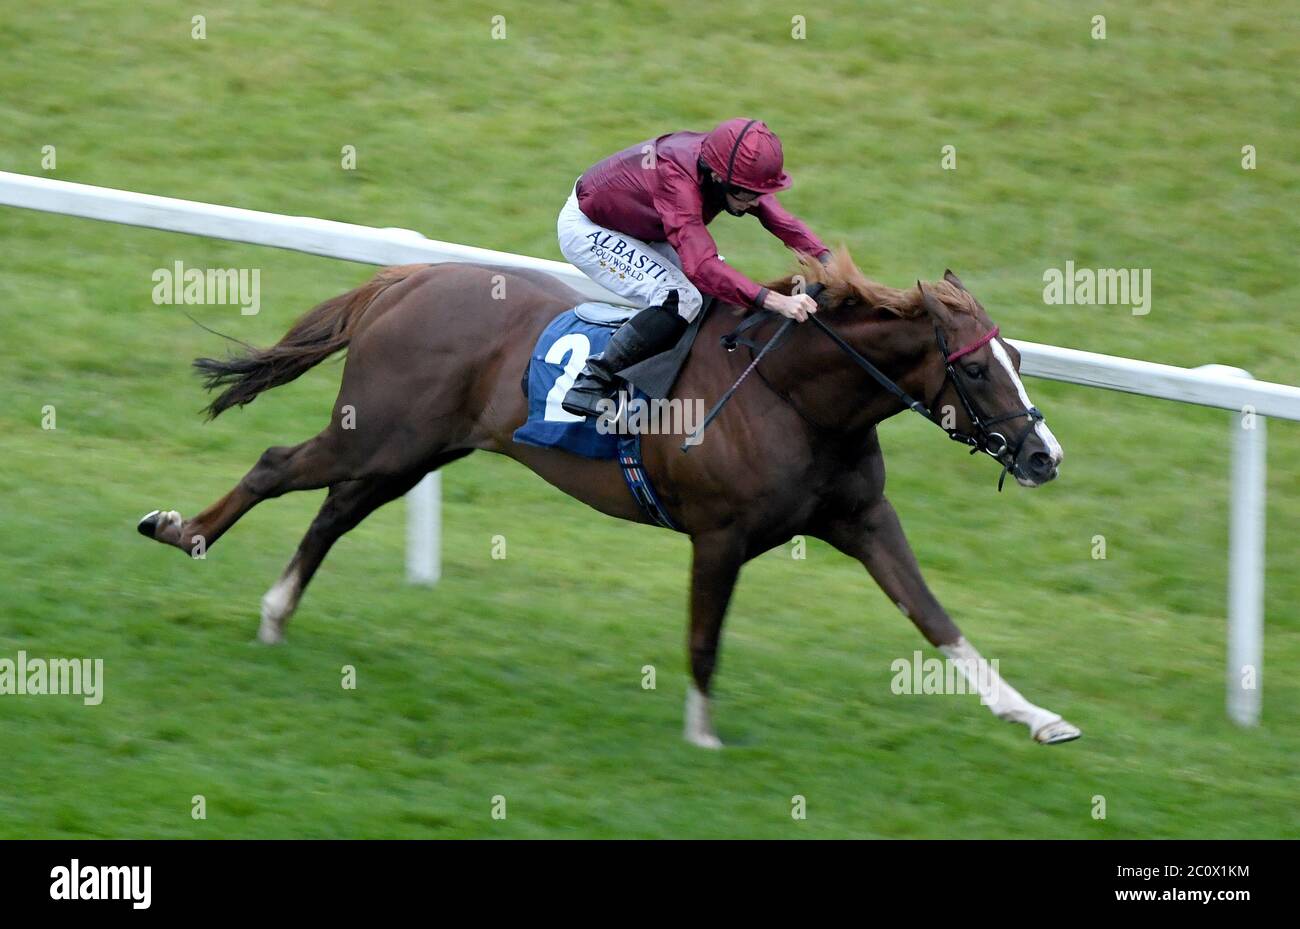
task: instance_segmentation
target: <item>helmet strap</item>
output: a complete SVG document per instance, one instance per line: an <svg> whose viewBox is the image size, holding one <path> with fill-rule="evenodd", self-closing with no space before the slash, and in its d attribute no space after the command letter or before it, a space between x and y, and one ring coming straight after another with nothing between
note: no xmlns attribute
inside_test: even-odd
<svg viewBox="0 0 1300 929"><path fill-rule="evenodd" d="M732 185L732 176L734 167L734 163L742 140L751 127L759 120L751 119L744 126L733 144L728 160L726 176L724 186L729 189Z"/></svg>

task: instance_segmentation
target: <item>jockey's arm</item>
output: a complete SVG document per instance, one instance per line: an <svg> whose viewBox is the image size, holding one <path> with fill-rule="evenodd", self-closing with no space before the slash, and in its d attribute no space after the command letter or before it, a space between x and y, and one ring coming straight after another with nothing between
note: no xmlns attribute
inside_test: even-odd
<svg viewBox="0 0 1300 929"><path fill-rule="evenodd" d="M816 257L824 264L830 259L830 252L826 245L816 236L806 224L783 208L774 195L764 195L758 199L750 211L757 217L762 225L792 250Z"/></svg>
<svg viewBox="0 0 1300 929"><path fill-rule="evenodd" d="M668 241L678 254L684 274L701 291L727 303L771 310L800 321L816 310L815 302L804 294L786 295L775 292L751 280L730 266L719 257L715 242L702 220L702 206L700 190L694 181L682 172L666 172L655 195L655 206L660 215ZM810 241L817 240L808 233Z"/></svg>
<svg viewBox="0 0 1300 929"><path fill-rule="evenodd" d="M662 172L659 186L655 193L654 204L665 230L667 240L678 254L684 274L701 291L727 303L748 307L763 307L768 290L728 265L718 256L716 244L702 219L702 198L697 184L682 171Z"/></svg>

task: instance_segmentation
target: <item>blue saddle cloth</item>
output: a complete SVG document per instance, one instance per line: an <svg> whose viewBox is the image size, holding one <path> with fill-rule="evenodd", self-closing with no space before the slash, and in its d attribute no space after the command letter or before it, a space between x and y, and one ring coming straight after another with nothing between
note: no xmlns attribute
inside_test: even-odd
<svg viewBox="0 0 1300 929"><path fill-rule="evenodd" d="M533 351L523 385L528 401L528 419L513 435L514 441L535 446L558 449L591 459L617 460L630 493L645 513L658 525L675 530L676 526L660 502L641 463L640 434L621 434L615 429L599 430L597 417L579 417L562 410L562 400L591 355L603 352L615 329L627 315L626 310L599 304L582 304L558 315L543 331ZM635 396L645 399L647 395L636 389Z"/></svg>
<svg viewBox="0 0 1300 929"><path fill-rule="evenodd" d="M618 323L609 324L586 321L577 314L578 307L559 314L543 331L533 351L526 378L529 407L528 420L513 434L514 441L535 446L556 448L591 459L614 459L618 457L620 437L615 431L599 432L596 417L582 418L564 411L560 404L590 356L603 352Z"/></svg>

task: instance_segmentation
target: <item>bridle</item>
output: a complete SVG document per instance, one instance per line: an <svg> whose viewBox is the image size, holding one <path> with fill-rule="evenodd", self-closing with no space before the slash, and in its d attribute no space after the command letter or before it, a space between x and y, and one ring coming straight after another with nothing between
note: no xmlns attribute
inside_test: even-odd
<svg viewBox="0 0 1300 929"><path fill-rule="evenodd" d="M837 332L817 316L807 318L881 386L907 408L931 421L945 432L949 438L970 447L972 455L982 451L1003 466L997 487L1001 491L1007 474L1013 470L1025 440L1044 416L1037 408L1032 406L997 416L988 416L970 393L955 362L999 337L998 326L966 346L950 351L940 326L935 324L936 343L944 360L945 376L929 406L910 396L894 381L862 355ZM774 335L760 347L741 337L744 332L774 317L772 311L760 310L747 318L732 332L722 337L722 346L732 352L740 344L759 349L748 367L708 413L698 429L682 448L683 452L698 442L700 435L766 354L779 344L787 334L794 320L786 319ZM972 426L971 433L947 427L931 412L950 383L956 392ZM1027 423L1012 439L990 427L1023 416L1029 418ZM824 285L816 283L805 292L819 302ZM793 407L791 399L768 384L770 389Z"/></svg>
<svg viewBox="0 0 1300 929"><path fill-rule="evenodd" d="M999 478L998 489L1002 489L1006 474L1012 471L1026 438L1045 417L1034 405L995 417L988 416L970 393L955 364L960 358L975 351L999 337L999 327L995 326L991 331L968 345L950 352L941 328L935 323L936 341L944 357L945 377L925 415L940 426L953 439L971 447L971 455L982 451L1004 466ZM935 420L932 412L944 390L951 383L973 427L971 434L944 427L941 421ZM1024 416L1028 419L1024 427L1010 441L1002 431L994 431L989 427Z"/></svg>

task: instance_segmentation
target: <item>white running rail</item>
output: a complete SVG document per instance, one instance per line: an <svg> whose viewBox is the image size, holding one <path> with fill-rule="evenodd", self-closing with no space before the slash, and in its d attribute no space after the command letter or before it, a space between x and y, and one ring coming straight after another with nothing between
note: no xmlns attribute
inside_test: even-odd
<svg viewBox="0 0 1300 929"><path fill-rule="evenodd" d="M1257 724L1261 708L1264 568L1264 511L1266 463L1266 416L1300 421L1300 387L1254 381L1247 372L1214 364L1190 369L1012 339L1022 356L1022 373L1065 382L1233 410L1229 558L1227 700L1229 717L1244 726ZM306 217L289 216L0 172L0 205L4 205L274 247L370 264L467 262L539 270L556 276L588 299L623 302L569 264L428 239L416 231L396 228L377 228ZM440 575L440 485L435 472L408 494L407 577L413 583L435 584Z"/></svg>

